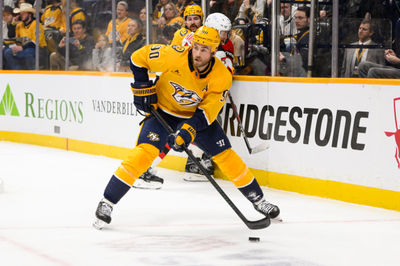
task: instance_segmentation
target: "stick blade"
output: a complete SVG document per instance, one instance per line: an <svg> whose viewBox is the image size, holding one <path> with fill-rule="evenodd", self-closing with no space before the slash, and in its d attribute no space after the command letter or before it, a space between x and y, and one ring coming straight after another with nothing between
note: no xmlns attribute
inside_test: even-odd
<svg viewBox="0 0 400 266"><path fill-rule="evenodd" d="M265 150L269 148L269 144L268 142L264 142L255 147L251 149L251 154L254 154Z"/></svg>
<svg viewBox="0 0 400 266"><path fill-rule="evenodd" d="M257 221L249 221L245 224L247 225L249 229L253 230L257 230L267 228L271 223L271 221L269 217L266 217L262 219Z"/></svg>

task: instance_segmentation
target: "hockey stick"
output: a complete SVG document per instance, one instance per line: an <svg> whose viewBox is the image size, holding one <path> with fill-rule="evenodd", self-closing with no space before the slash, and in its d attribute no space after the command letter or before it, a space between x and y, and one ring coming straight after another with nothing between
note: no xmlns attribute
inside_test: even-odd
<svg viewBox="0 0 400 266"><path fill-rule="evenodd" d="M239 127L240 131L243 136L245 143L249 153L252 154L254 154L260 152L269 148L269 143L267 142L262 143L257 146L253 148L251 148L251 147L243 127L237 108L229 91L228 92L228 96L232 106L232 108L238 122Z"/></svg>
<svg viewBox="0 0 400 266"><path fill-rule="evenodd" d="M257 229L261 229L265 228L269 226L271 222L269 216L266 217L260 220L255 221L251 221L247 220L245 216L241 212L230 199L217 183L211 175L209 175L207 171L196 158L193 154L187 147L183 146L183 148L186 153L196 164L204 176L208 177L207 178L218 192L246 225L250 229L254 230ZM158 112L158 111L151 107L151 112L167 131L170 134L174 133L173 129L172 129Z"/></svg>

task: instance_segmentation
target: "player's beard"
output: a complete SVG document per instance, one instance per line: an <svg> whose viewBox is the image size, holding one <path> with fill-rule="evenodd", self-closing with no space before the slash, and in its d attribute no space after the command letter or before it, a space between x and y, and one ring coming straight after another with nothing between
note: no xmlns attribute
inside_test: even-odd
<svg viewBox="0 0 400 266"><path fill-rule="evenodd" d="M191 24L189 27L189 29L193 32L195 32L199 27L195 24Z"/></svg>
<svg viewBox="0 0 400 266"><path fill-rule="evenodd" d="M210 60L208 60L204 59L199 56L195 57L193 57L193 64L200 72L205 69L205 67L209 64Z"/></svg>

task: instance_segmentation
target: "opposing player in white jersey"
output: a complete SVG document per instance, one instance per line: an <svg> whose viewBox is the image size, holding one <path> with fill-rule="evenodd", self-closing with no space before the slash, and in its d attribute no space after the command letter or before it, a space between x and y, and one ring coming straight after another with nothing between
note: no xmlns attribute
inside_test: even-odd
<svg viewBox="0 0 400 266"><path fill-rule="evenodd" d="M206 18L205 25L212 28L218 30L221 41L216 53L216 57L220 59L232 74L234 71L233 63L234 51L234 47L232 41L229 39L231 30L231 22L228 17L221 13L212 13Z"/></svg>

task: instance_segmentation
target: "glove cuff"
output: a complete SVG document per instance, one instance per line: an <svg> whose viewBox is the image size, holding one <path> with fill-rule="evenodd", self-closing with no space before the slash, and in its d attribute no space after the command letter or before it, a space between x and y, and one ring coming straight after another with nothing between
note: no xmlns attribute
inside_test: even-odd
<svg viewBox="0 0 400 266"><path fill-rule="evenodd" d="M139 96L146 96L151 95L156 93L156 87L154 86L150 87L142 88L135 88L133 87L131 88L134 95Z"/></svg>
<svg viewBox="0 0 400 266"><path fill-rule="evenodd" d="M195 139L196 135L196 130L190 125L186 123L184 123L181 128L182 129L186 130L190 135L191 137L191 141L189 142L191 142Z"/></svg>

